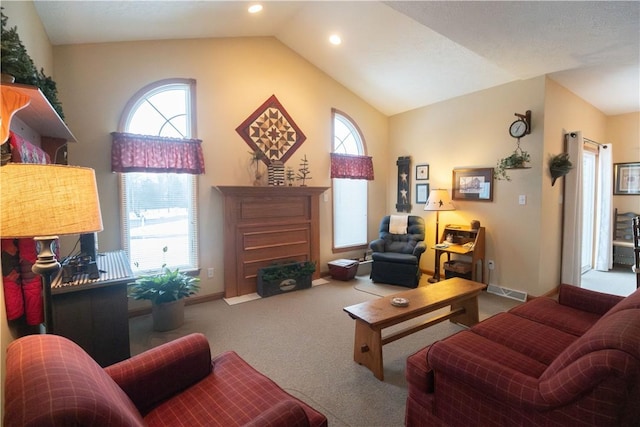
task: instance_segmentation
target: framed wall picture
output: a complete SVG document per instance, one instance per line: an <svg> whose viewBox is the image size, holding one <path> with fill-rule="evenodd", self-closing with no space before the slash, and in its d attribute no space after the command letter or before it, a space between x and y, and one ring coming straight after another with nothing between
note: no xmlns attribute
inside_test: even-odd
<svg viewBox="0 0 640 427"><path fill-rule="evenodd" d="M493 168L476 168L474 169L454 169L452 181L452 200L478 201L493 201Z"/></svg>
<svg viewBox="0 0 640 427"><path fill-rule="evenodd" d="M428 180L429 178L429 165L427 164L418 164L420 165L416 165L416 180Z"/></svg>
<svg viewBox="0 0 640 427"><path fill-rule="evenodd" d="M634 162L630 163L618 163L614 164L614 195L640 195L640 162Z"/></svg>
<svg viewBox="0 0 640 427"><path fill-rule="evenodd" d="M428 198L429 190L429 184L416 184L416 204L426 204Z"/></svg>

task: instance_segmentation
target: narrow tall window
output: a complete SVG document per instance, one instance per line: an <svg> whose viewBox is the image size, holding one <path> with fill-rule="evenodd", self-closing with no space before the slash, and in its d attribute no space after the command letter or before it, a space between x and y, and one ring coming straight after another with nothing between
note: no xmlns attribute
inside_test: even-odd
<svg viewBox="0 0 640 427"><path fill-rule="evenodd" d="M124 247L130 259L134 273L147 274L158 270L163 266L185 270L198 268L197 215L197 176L186 173L127 172L121 174L121 215ZM130 100L124 112L120 130L127 133L175 138L192 138L195 128L195 80L174 79L157 82L144 88Z"/></svg>
<svg viewBox="0 0 640 427"><path fill-rule="evenodd" d="M333 178L332 182L333 196L333 245L334 251L344 251L366 246L368 242L367 237L367 181L363 179L355 179ZM363 139L354 122L343 113L333 110L333 152L338 154L359 155L365 155Z"/></svg>

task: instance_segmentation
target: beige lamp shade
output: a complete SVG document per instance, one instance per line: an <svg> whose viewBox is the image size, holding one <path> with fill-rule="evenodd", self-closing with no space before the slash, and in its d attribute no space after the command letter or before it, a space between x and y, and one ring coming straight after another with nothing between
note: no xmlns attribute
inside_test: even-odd
<svg viewBox="0 0 640 427"><path fill-rule="evenodd" d="M10 164L0 167L1 178L0 183L0 237L5 238L20 238L44 236L55 236L102 231L103 227L94 170L89 168L57 165L25 164Z"/></svg>
<svg viewBox="0 0 640 427"><path fill-rule="evenodd" d="M427 201L424 208L425 211L448 211L455 210L455 207L452 202L447 189L435 189L431 190Z"/></svg>

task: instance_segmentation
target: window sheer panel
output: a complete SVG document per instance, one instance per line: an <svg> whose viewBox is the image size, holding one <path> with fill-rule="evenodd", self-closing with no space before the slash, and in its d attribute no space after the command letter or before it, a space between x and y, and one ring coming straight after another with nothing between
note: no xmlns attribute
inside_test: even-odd
<svg viewBox="0 0 640 427"><path fill-rule="evenodd" d="M349 247L367 245L367 180L343 179L333 179L334 223L334 248L339 249Z"/></svg>

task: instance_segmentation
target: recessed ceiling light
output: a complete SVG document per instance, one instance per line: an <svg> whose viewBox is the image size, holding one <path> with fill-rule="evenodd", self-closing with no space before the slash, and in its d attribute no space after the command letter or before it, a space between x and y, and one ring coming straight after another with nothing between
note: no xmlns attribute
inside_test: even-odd
<svg viewBox="0 0 640 427"><path fill-rule="evenodd" d="M330 44L339 45L343 42L342 41L339 35L335 34L334 34L329 37Z"/></svg>
<svg viewBox="0 0 640 427"><path fill-rule="evenodd" d="M249 13L256 13L260 12L263 8L264 7L260 4L254 4L249 7L248 10Z"/></svg>

